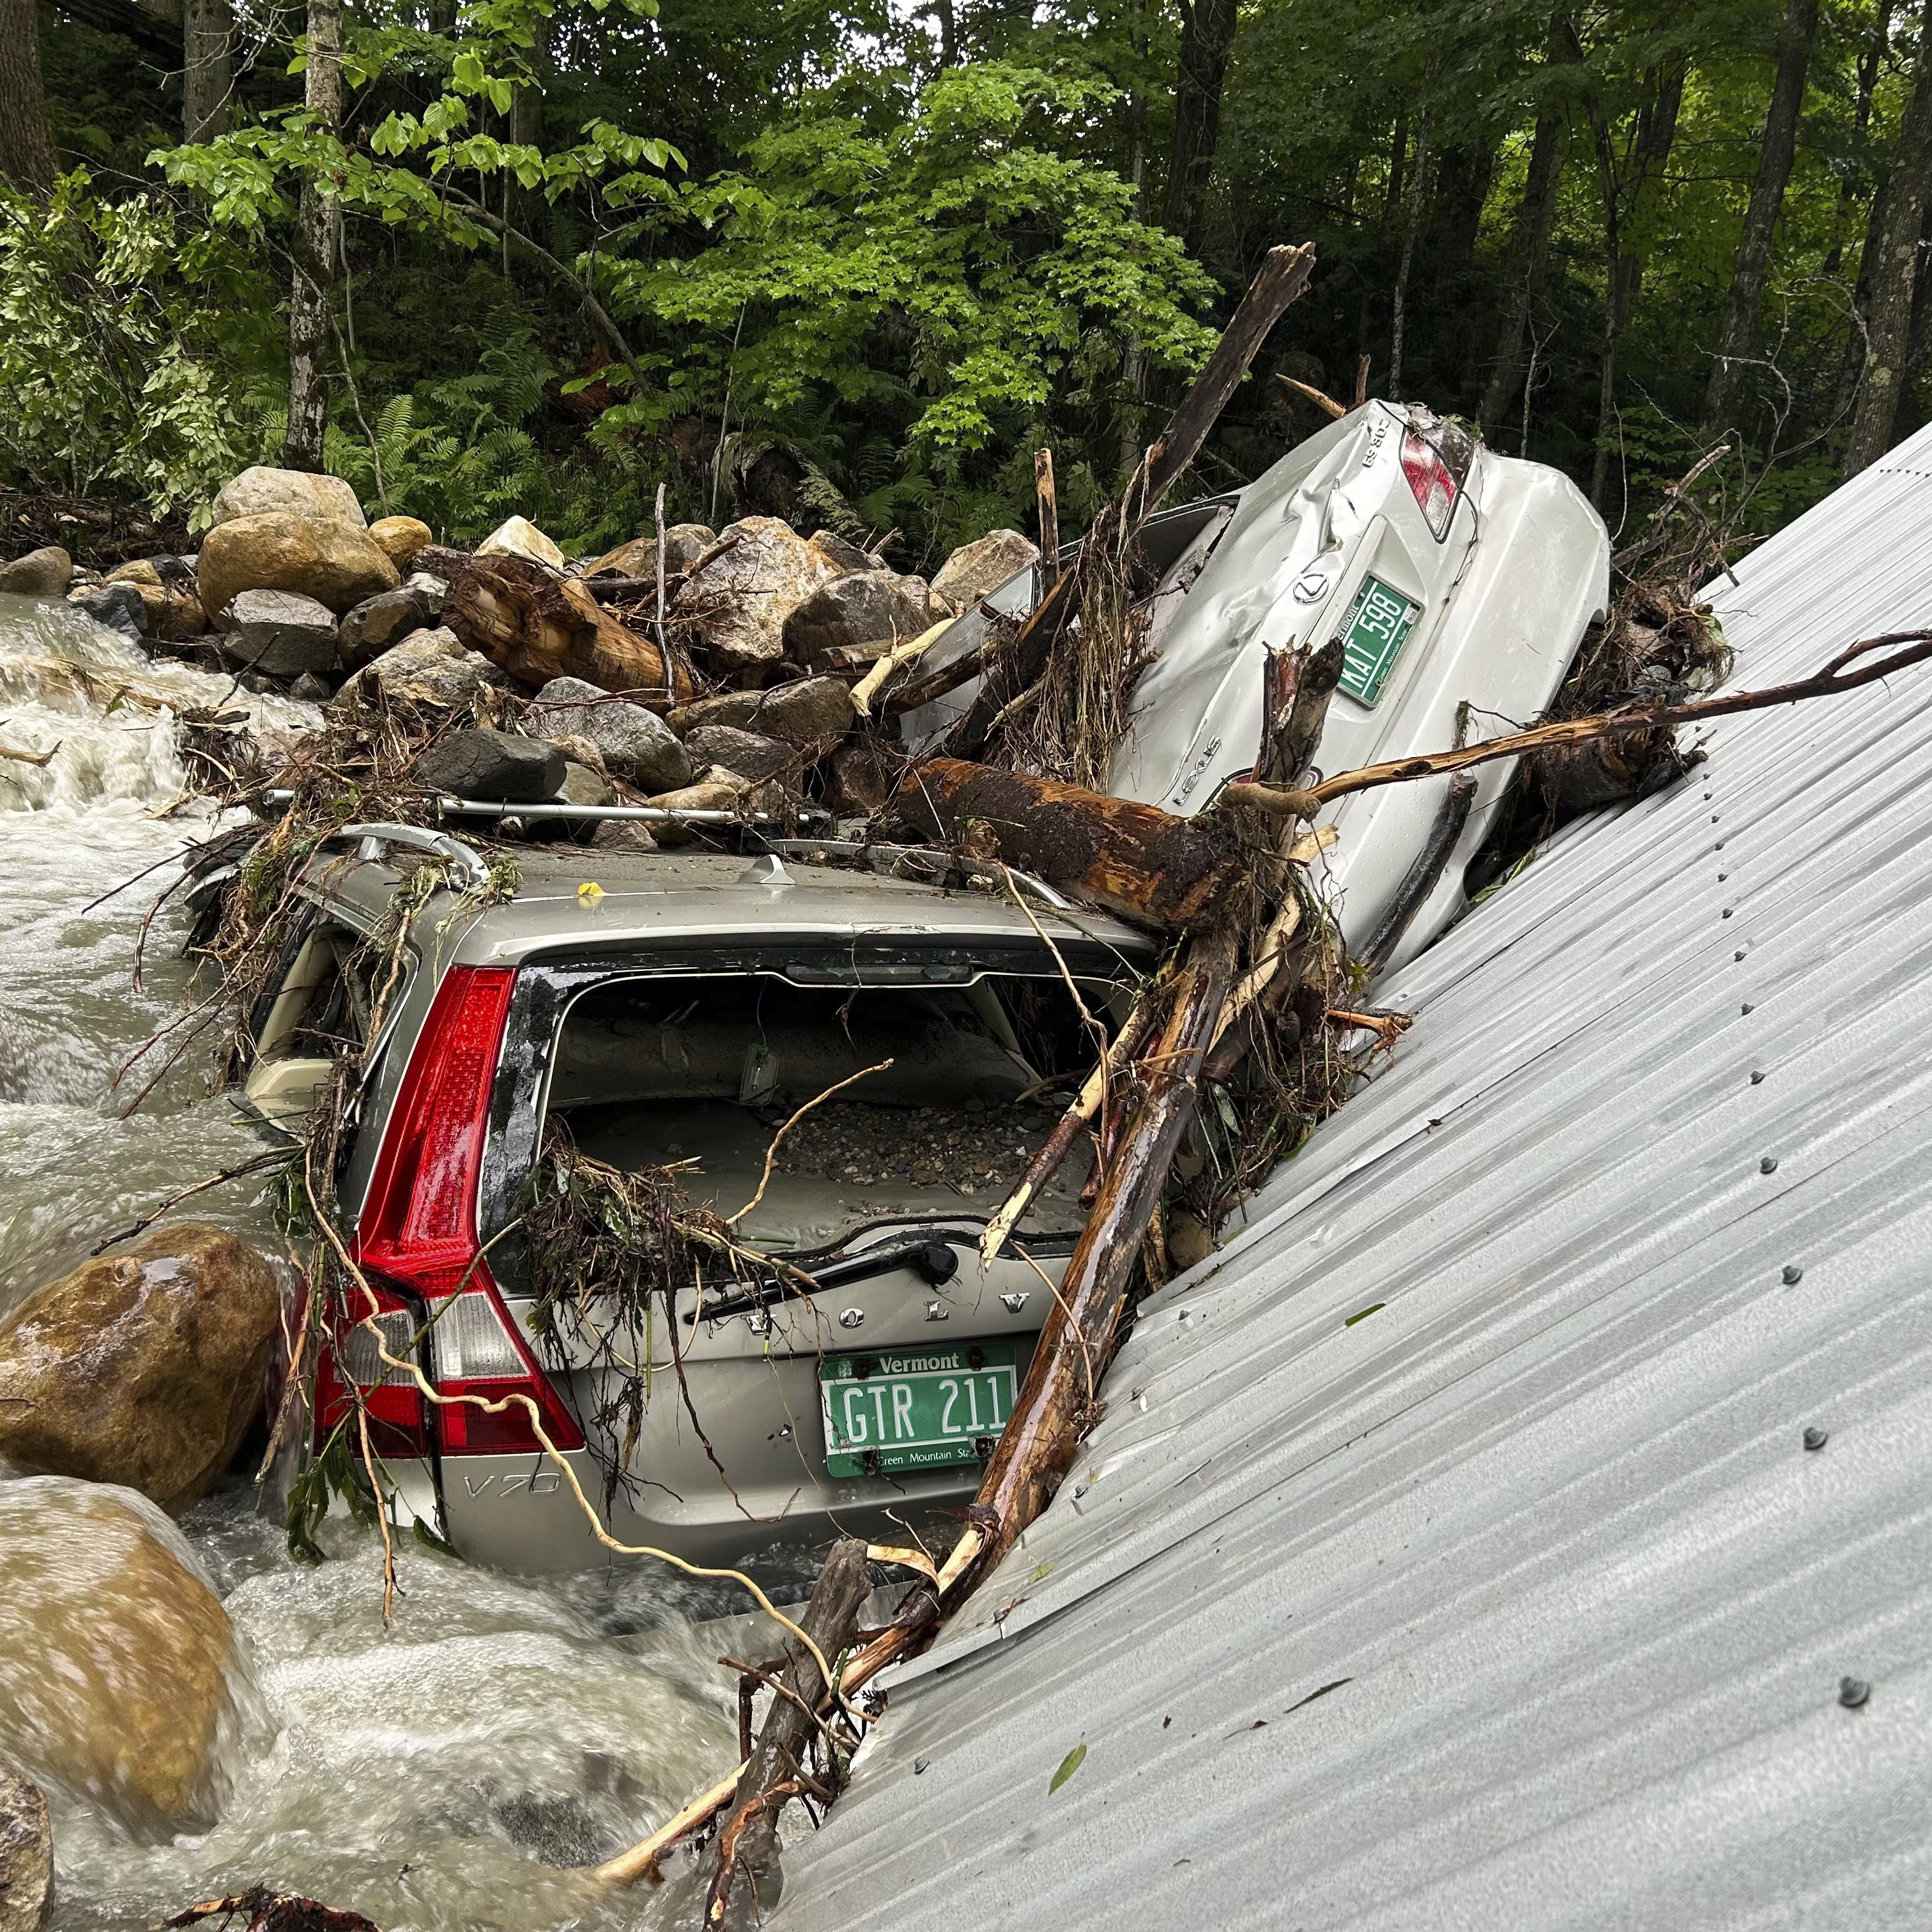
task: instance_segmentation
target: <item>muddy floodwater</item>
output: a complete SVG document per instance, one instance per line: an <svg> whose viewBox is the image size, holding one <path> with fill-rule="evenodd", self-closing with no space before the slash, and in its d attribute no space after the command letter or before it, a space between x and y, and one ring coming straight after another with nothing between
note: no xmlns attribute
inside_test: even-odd
<svg viewBox="0 0 1932 1932"><path fill-rule="evenodd" d="M701 1622L743 1608L736 1592L639 1564L551 1582L506 1577L406 1544L393 1629L382 1628L378 1542L343 1520L324 1526L330 1562L304 1567L285 1554L277 1504L240 1479L191 1511L181 1527L231 1617L256 1695L225 1767L230 1794L206 1834L139 1844L73 1795L54 1787L58 1928L148 1926L196 1901L259 1882L308 1893L394 1928L609 1927L664 1922L681 1888L606 1894L578 1870L638 1838L735 1762L735 1693L714 1658L733 1642ZM169 708L241 701L286 724L300 708L233 693L226 681L146 656L75 612L0 596L0 745L51 759L0 762L0 1316L160 1198L262 1150L252 1130L184 1069L132 1119L121 1118L132 1088L118 1072L156 1024L180 1011L182 920L164 908L149 931L142 991L130 983L137 934L184 842L216 829L202 804L169 812L185 790ZM203 1195L184 1209L273 1243L266 1203L246 1180ZM0 1580L0 1706L19 1634L37 1614ZM150 868L132 890L103 896Z"/></svg>

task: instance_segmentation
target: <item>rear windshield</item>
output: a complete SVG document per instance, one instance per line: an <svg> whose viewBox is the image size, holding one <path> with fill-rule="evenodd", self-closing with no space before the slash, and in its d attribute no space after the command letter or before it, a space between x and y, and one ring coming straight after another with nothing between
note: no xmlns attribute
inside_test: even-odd
<svg viewBox="0 0 1932 1932"><path fill-rule="evenodd" d="M800 986L771 973L628 980L586 993L568 1010L553 1060L547 1112L585 1151L625 1168L688 1164L679 1177L687 1193L721 1214L734 1214L754 1196L777 1130L813 1102L784 1138L764 1200L742 1232L764 1244L814 1249L835 1244L844 1232L881 1217L951 1218L991 1213L1057 1118L1125 1007L1119 990L1096 982L1082 986L1085 1018L1060 979L989 975L970 986ZM1076 1227L1086 1157L1076 1156L1028 1225L1037 1228Z"/></svg>

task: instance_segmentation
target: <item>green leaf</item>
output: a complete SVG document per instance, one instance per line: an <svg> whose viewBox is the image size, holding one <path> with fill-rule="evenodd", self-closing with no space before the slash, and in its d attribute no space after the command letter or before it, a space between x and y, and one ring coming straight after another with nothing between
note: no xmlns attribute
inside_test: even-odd
<svg viewBox="0 0 1932 1932"><path fill-rule="evenodd" d="M1080 1768L1087 1754L1088 1747L1084 1738L1063 1760L1049 1784L1049 1796L1058 1791Z"/></svg>

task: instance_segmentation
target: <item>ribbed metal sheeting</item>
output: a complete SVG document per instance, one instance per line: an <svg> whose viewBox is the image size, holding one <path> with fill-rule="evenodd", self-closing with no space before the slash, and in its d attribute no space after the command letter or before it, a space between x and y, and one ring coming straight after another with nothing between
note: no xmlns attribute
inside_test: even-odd
<svg viewBox="0 0 1932 1932"><path fill-rule="evenodd" d="M1845 698L1718 722L1707 764L1669 794L1580 826L1384 990L1418 1017L1388 1064L1275 1180L1241 1238L1149 1307L1108 1380L1106 1417L1057 1502L933 1654L907 1674L825 1830L790 1853L779 1932L1165 1928L1920 1928L1932 1925L1932 665ZM1746 686L1803 676L1858 637L1932 622L1932 431L1768 542L1714 590Z"/></svg>

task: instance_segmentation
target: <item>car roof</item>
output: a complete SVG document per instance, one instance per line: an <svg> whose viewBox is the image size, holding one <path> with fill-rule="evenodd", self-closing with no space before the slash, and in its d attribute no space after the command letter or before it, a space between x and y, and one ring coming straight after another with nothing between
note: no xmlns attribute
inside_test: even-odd
<svg viewBox="0 0 1932 1932"><path fill-rule="evenodd" d="M572 847L556 853L518 849L515 896L429 938L451 911L454 894L440 890L418 914L418 929L446 964L509 965L550 953L722 939L862 937L1010 946L1037 943L1035 920L1058 945L1077 944L1083 937L1144 966L1160 942L1114 918L1081 908L1058 909L1030 894L1024 910L998 887L952 888L820 861L798 850L758 857L686 850L618 854ZM387 860L337 851L311 860L306 879L312 893L366 928L382 917L404 873Z"/></svg>

